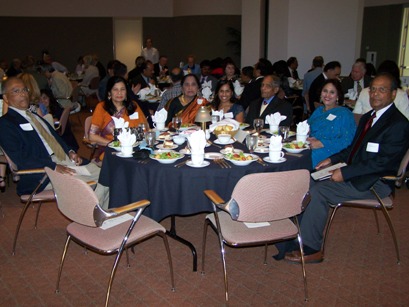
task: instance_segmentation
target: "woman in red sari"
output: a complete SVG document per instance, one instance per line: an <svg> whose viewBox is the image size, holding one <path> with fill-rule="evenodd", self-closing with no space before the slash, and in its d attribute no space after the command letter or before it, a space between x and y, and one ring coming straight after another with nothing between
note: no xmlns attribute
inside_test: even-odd
<svg viewBox="0 0 409 307"><path fill-rule="evenodd" d="M168 116L166 121L166 125L169 126L172 124L172 118L176 116L181 117L182 121L182 125L187 124L194 124L197 112L202 105L207 105L208 101L203 98L199 98L197 95L199 91L199 81L197 76L193 74L188 74L183 77L181 81L182 89L182 94L177 97L170 100L166 103L165 108L168 112Z"/></svg>

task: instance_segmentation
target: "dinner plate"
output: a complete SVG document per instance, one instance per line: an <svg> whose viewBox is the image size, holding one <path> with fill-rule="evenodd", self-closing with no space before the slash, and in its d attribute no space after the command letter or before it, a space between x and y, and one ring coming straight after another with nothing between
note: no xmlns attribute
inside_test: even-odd
<svg viewBox="0 0 409 307"><path fill-rule="evenodd" d="M133 152L130 154L126 155L121 152L119 152L116 154L118 157L125 158L129 158L133 157L133 153L135 152Z"/></svg>
<svg viewBox="0 0 409 307"><path fill-rule="evenodd" d="M207 166L211 164L210 163L209 161L203 161L202 164L198 165L194 165L192 161L190 160L189 159L186 163L187 166L195 168L202 168Z"/></svg>
<svg viewBox="0 0 409 307"><path fill-rule="evenodd" d="M270 160L269 156L265 157L264 156L263 160L268 163L282 163L286 161L288 159L281 157L283 158L278 159L280 160L274 161Z"/></svg>
<svg viewBox="0 0 409 307"><path fill-rule="evenodd" d="M267 153L269 152L269 148L267 147L257 147L254 151L254 152L259 153Z"/></svg>
<svg viewBox="0 0 409 307"><path fill-rule="evenodd" d="M253 159L251 160L246 160L240 161L242 160L236 160L227 158L227 156L224 156L224 159L230 162L235 165L240 166L246 166L253 162L258 160L260 158L256 155L250 154L243 154L247 157L248 156L252 156Z"/></svg>
<svg viewBox="0 0 409 307"><path fill-rule="evenodd" d="M198 130L199 127L195 125L191 125L189 126L181 127L180 126L179 131L194 130Z"/></svg>
<svg viewBox="0 0 409 307"><path fill-rule="evenodd" d="M166 164L171 164L184 157L184 154L180 154L180 156L176 158L170 159L160 159L153 157L155 156L151 154L149 157L154 160L158 161L159 163Z"/></svg>
<svg viewBox="0 0 409 307"><path fill-rule="evenodd" d="M232 140L230 140L226 143L221 143L217 138L214 142L215 144L222 145L226 145L233 144L235 141L231 139Z"/></svg>
<svg viewBox="0 0 409 307"><path fill-rule="evenodd" d="M242 129L248 128L250 125L246 123L241 123L239 128Z"/></svg>
<svg viewBox="0 0 409 307"><path fill-rule="evenodd" d="M220 153L224 155L230 153L225 150L227 149L223 149L219 151L221 152ZM238 154L244 151L241 150L239 149L233 149L233 153L237 153Z"/></svg>
<svg viewBox="0 0 409 307"><path fill-rule="evenodd" d="M213 160L216 159L221 159L223 158L223 154L215 152L208 152L210 153L205 153L205 154L204 158L207 159Z"/></svg>
<svg viewBox="0 0 409 307"><path fill-rule="evenodd" d="M114 144L113 143L109 143L108 146L108 147L116 150L117 151L121 151L121 146L114 146Z"/></svg>
<svg viewBox="0 0 409 307"><path fill-rule="evenodd" d="M164 147L164 145L162 144L160 144L156 146L156 148L161 149L170 149L168 150L174 149L178 147L179 146L174 144L174 145Z"/></svg>

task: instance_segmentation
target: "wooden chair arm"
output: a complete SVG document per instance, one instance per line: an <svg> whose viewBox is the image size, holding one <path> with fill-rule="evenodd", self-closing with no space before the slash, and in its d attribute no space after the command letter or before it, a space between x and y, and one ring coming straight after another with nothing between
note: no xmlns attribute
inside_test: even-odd
<svg viewBox="0 0 409 307"><path fill-rule="evenodd" d="M30 169L14 171L13 173L17 175L21 175L36 174L40 174L45 173L45 172L44 168L37 168L35 169Z"/></svg>
<svg viewBox="0 0 409 307"><path fill-rule="evenodd" d="M384 180L391 181L401 180L400 179L402 178L395 176L385 176L381 178Z"/></svg>
<svg viewBox="0 0 409 307"><path fill-rule="evenodd" d="M140 200L140 201L129 204L121 207L115 208L108 210L118 215L124 214L147 206L150 205L150 201L146 200Z"/></svg>
<svg viewBox="0 0 409 307"><path fill-rule="evenodd" d="M226 202L213 190L205 190L204 192L207 197L216 205L224 204Z"/></svg>

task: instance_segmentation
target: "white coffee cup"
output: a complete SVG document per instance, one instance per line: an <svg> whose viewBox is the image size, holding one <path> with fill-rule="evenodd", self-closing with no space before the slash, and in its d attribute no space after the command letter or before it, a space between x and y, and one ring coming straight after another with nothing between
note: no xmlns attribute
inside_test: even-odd
<svg viewBox="0 0 409 307"><path fill-rule="evenodd" d="M129 146L121 146L121 150L122 154L127 156L132 154L133 150L133 146L131 145Z"/></svg>
<svg viewBox="0 0 409 307"><path fill-rule="evenodd" d="M155 122L153 123L154 127L158 130L163 130L165 127L165 122Z"/></svg>
<svg viewBox="0 0 409 307"><path fill-rule="evenodd" d="M282 151L269 151L269 157L271 161L278 161L282 158L284 157L284 152Z"/></svg>
<svg viewBox="0 0 409 307"><path fill-rule="evenodd" d="M204 161L204 153L192 153L191 156L191 160L193 165L198 166L202 165Z"/></svg>
<svg viewBox="0 0 409 307"><path fill-rule="evenodd" d="M278 134L279 126L277 125L270 125L269 130L270 128L270 133L274 134Z"/></svg>
<svg viewBox="0 0 409 307"><path fill-rule="evenodd" d="M296 137L296 141L299 142L305 143L307 139L308 135L306 133L305 135L299 134L297 132Z"/></svg>

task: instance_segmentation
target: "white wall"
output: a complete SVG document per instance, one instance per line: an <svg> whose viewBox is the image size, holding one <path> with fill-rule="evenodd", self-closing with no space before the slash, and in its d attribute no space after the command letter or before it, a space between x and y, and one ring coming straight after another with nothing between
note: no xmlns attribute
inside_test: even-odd
<svg viewBox="0 0 409 307"><path fill-rule="evenodd" d="M206 15L241 15L242 9L241 1L237 0L207 0L203 1L181 0L174 0L173 9L173 16L183 16Z"/></svg>
<svg viewBox="0 0 409 307"><path fill-rule="evenodd" d="M128 71L132 70L135 66L135 59L141 52L143 42L142 33L142 18L127 19L123 19L117 18L113 20L114 24L113 26L114 30L114 58L119 60L127 65Z"/></svg>
<svg viewBox="0 0 409 307"><path fill-rule="evenodd" d="M307 1L301 0L289 0L289 6L288 29L287 35L288 39L288 48L287 57L294 56L298 58L299 66L298 70L300 77L310 68L313 56L322 55L326 63L336 59L342 64L342 74L348 74L355 59L359 56L359 52L362 28L363 4L363 0L345 0L341 1L311 0Z"/></svg>
<svg viewBox="0 0 409 307"><path fill-rule="evenodd" d="M241 67L248 66L253 66L257 61L260 58L263 46L262 43L262 34L261 21L260 14L262 14L261 0L242 0L242 10L241 39Z"/></svg>

